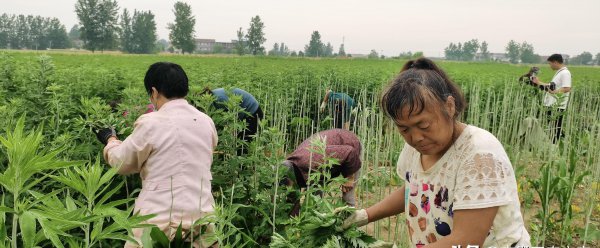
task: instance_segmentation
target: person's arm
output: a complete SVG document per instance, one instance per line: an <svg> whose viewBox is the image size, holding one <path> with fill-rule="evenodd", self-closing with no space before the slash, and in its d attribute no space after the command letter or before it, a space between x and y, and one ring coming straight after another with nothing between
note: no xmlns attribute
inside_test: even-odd
<svg viewBox="0 0 600 248"><path fill-rule="evenodd" d="M403 187L384 198L383 200L368 208L366 210L368 217L368 222L372 222L401 213L405 211L405 185Z"/></svg>
<svg viewBox="0 0 600 248"><path fill-rule="evenodd" d="M554 91L551 92L549 92L554 94L559 93L567 93L571 91L571 87L562 87Z"/></svg>
<svg viewBox="0 0 600 248"><path fill-rule="evenodd" d="M378 203L366 209L359 209L352 213L349 217L344 220L341 227L344 229L346 229L352 226L356 226L358 227L366 225L371 222L404 212L404 197L405 187L402 188L394 192Z"/></svg>
<svg viewBox="0 0 600 248"><path fill-rule="evenodd" d="M347 181L342 185L342 192L345 193L349 191L354 188L354 182L356 175L356 173L354 173L347 177L346 176Z"/></svg>
<svg viewBox="0 0 600 248"><path fill-rule="evenodd" d="M469 245L480 247L483 247L483 244L490 230L499 207L490 207L488 208L458 210L454 211L453 225L451 234L429 245L425 246L427 248L443 248L456 246L465 247Z"/></svg>
<svg viewBox="0 0 600 248"><path fill-rule="evenodd" d="M549 83L545 83L538 79L540 78L536 77L533 77L533 78L532 82L537 85L541 86L545 86L550 85Z"/></svg>
<svg viewBox="0 0 600 248"><path fill-rule="evenodd" d="M327 89L323 100L320 106L320 111L322 112L324 110L327 103L329 99L329 95L331 94L331 90Z"/></svg>
<svg viewBox="0 0 600 248"><path fill-rule="evenodd" d="M534 84L538 86L540 90L545 91L552 94L560 93L561 92L560 90L562 89L557 89L553 90L550 88L554 87L551 85L554 83L545 83L541 81L540 81L538 77L534 77L532 81Z"/></svg>
<svg viewBox="0 0 600 248"><path fill-rule="evenodd" d="M149 124L143 116L134 124L134 130L132 134L123 141L118 140L116 137L110 137L103 151L104 160L112 167L118 167L118 173L123 175L137 173L141 170L142 165L146 162L153 148L146 138L150 135Z"/></svg>

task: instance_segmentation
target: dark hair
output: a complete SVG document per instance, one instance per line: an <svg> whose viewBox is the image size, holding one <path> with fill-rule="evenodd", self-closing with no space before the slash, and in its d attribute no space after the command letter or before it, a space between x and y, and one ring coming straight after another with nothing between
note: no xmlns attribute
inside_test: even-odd
<svg viewBox="0 0 600 248"><path fill-rule="evenodd" d="M201 95L209 94L210 95L214 95L214 94L211 89L211 88L207 86L208 87L206 87L202 90Z"/></svg>
<svg viewBox="0 0 600 248"><path fill-rule="evenodd" d="M466 102L462 93L456 84L450 80L446 73L439 68L434 62L426 58L420 58L416 60L411 60L406 63L399 74L390 84L383 94L381 101L381 105L385 114L395 121L402 117L402 108L409 106L409 116L413 113L421 113L426 107L426 102L436 99L440 104L444 104L449 96L453 96L455 100L455 107L456 111L453 117L457 119L466 107Z"/></svg>
<svg viewBox="0 0 600 248"><path fill-rule="evenodd" d="M564 61L562 55L560 54L552 54L552 55L548 57L547 61L552 62L557 62L561 64L563 64Z"/></svg>
<svg viewBox="0 0 600 248"><path fill-rule="evenodd" d="M174 98L183 98L189 93L188 78L182 67L177 64L166 62L158 62L151 65L147 71L144 80L144 85L146 90L149 95L152 93L152 87L155 87L159 93L169 99Z"/></svg>

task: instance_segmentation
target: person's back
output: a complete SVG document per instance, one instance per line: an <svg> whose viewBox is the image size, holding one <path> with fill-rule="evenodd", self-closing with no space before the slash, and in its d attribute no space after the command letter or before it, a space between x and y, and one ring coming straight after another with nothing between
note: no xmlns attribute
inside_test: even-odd
<svg viewBox="0 0 600 248"><path fill-rule="evenodd" d="M136 120L132 134L122 141L118 140L115 130L101 130L96 133L99 140L106 145L103 152L105 160L113 167L117 167L119 174L139 173L142 180L142 188L135 202L134 212L144 215L155 214L145 223L157 225L161 231L173 237L179 224L185 233L198 233L200 227L196 226L191 230L195 221L213 211L214 202L211 189L211 174L212 154L217 144L217 134L212 119L188 103L184 98L189 91L187 75L179 65L165 62L159 62L150 66L144 79L144 84L152 105L156 111L142 115ZM143 232L143 228L135 228L132 234L139 244ZM131 242L127 242L125 247L139 247ZM196 239L196 243L208 241Z"/></svg>
<svg viewBox="0 0 600 248"><path fill-rule="evenodd" d="M259 104L255 97L249 93L241 89L237 88L233 88L231 91L231 94L237 95L242 97L242 102L241 100L240 106L251 115L255 113L259 107ZM213 95L217 98L217 107L224 108L224 106L222 103L229 101L228 92L223 88L218 88L213 90L212 91Z"/></svg>
<svg viewBox="0 0 600 248"><path fill-rule="evenodd" d="M331 129L316 133L301 143L294 152L289 155L287 160L291 161L299 168L302 173L304 178L307 179L309 169L316 170L324 163L322 154L312 153L312 143L317 139L324 139L326 144L326 156L338 159L341 164L334 166L331 170L331 176L335 177L341 174L345 177L350 176L361 168L360 154L362 147L359 139L353 132L342 129Z"/></svg>
<svg viewBox="0 0 600 248"><path fill-rule="evenodd" d="M345 106L343 107L350 109L354 107L355 106L355 102L353 98L348 95L348 94L340 92L331 92L330 95L329 100L330 104L333 104L339 101L341 101Z"/></svg>
<svg viewBox="0 0 600 248"><path fill-rule="evenodd" d="M172 220L181 220L178 215L187 220L201 212L212 212L214 202L212 198L210 181L213 179L210 170L212 159L212 152L217 143L216 133L212 119L183 100L175 100L166 104L158 111L144 115L137 121L142 125L148 125L147 139L151 142L152 151L140 173L144 183L144 187L138 200L140 209L167 217L172 205L173 215ZM171 203L171 188L173 192L174 199ZM147 198L145 194L153 194Z"/></svg>

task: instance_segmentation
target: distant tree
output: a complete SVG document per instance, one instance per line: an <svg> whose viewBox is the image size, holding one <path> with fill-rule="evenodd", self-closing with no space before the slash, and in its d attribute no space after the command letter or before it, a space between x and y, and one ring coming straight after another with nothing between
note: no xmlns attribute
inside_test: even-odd
<svg viewBox="0 0 600 248"><path fill-rule="evenodd" d="M378 59L379 57L379 55L375 49L372 49L368 56L369 59Z"/></svg>
<svg viewBox="0 0 600 248"><path fill-rule="evenodd" d="M410 51L406 52L401 52L398 57L400 59L411 59L413 56L412 52Z"/></svg>
<svg viewBox="0 0 600 248"><path fill-rule="evenodd" d="M521 50L520 46L516 41L512 40L511 39L505 48L505 52L506 50L510 63L511 63L515 64L519 62L520 54L520 50Z"/></svg>
<svg viewBox="0 0 600 248"><path fill-rule="evenodd" d="M12 15L4 14L0 16L0 48L7 48L43 50L49 48L68 48L70 44L64 25L56 18L51 18L39 16Z"/></svg>
<svg viewBox="0 0 600 248"><path fill-rule="evenodd" d="M121 16L120 27L121 35L120 33L121 45L121 50L125 52L132 53L134 49L133 38L132 18L127 9L125 7Z"/></svg>
<svg viewBox="0 0 600 248"><path fill-rule="evenodd" d="M462 45L461 43L455 44L451 42L444 50L445 54L445 58L448 60L460 60L462 56Z"/></svg>
<svg viewBox="0 0 600 248"><path fill-rule="evenodd" d="M81 34L79 25L75 24L70 30L68 34L70 40L76 40L80 39L80 34Z"/></svg>
<svg viewBox="0 0 600 248"><path fill-rule="evenodd" d="M70 30L68 34L71 46L75 48L80 49L81 47L81 40L80 36L81 34L79 25L75 24Z"/></svg>
<svg viewBox="0 0 600 248"><path fill-rule="evenodd" d="M317 31L313 31L312 35L311 33L311 38L308 45L305 46L305 50L304 53L305 53L307 57L318 57L323 56L323 54L322 47L323 49L323 44L321 40L321 36L319 32Z"/></svg>
<svg viewBox="0 0 600 248"><path fill-rule="evenodd" d="M245 54L246 52L246 41L244 40L245 34L244 36L244 32L241 27L240 27L237 32L237 42L235 45L235 50L237 54L241 56Z"/></svg>
<svg viewBox="0 0 600 248"><path fill-rule="evenodd" d="M481 44L480 48L481 58L482 60L486 61L490 60L491 56L490 57L490 52L488 50L488 43L485 41L484 40Z"/></svg>
<svg viewBox="0 0 600 248"><path fill-rule="evenodd" d="M290 54L291 57L297 57L298 55L296 51L292 51Z"/></svg>
<svg viewBox="0 0 600 248"><path fill-rule="evenodd" d="M264 23L261 21L260 16L257 15L251 19L250 26L248 30L246 35L248 47L251 54L256 55L260 55L265 53L265 49L262 45L266 40L264 32Z"/></svg>
<svg viewBox="0 0 600 248"><path fill-rule="evenodd" d="M596 57L595 61L596 59L596 65L600 65L600 53L597 53L595 59Z"/></svg>
<svg viewBox="0 0 600 248"><path fill-rule="evenodd" d="M330 42L328 42L326 46L324 46L323 50L322 48L323 52L323 57L329 57L333 56L333 49L334 49Z"/></svg>
<svg viewBox="0 0 600 248"><path fill-rule="evenodd" d="M130 52L141 54L153 53L155 50L155 43L157 38L156 31L156 24L154 18L154 14L150 11L139 11L135 10L132 23L132 34L133 50Z"/></svg>
<svg viewBox="0 0 600 248"><path fill-rule="evenodd" d="M168 41L164 39L159 39L155 44L155 50L158 52L163 52L167 51L168 47L169 47L169 43Z"/></svg>
<svg viewBox="0 0 600 248"><path fill-rule="evenodd" d="M14 23L13 18L15 16L11 16L5 13L0 16L0 48L4 49L9 48L10 44L11 36L14 29Z"/></svg>
<svg viewBox="0 0 600 248"><path fill-rule="evenodd" d="M305 55L303 51L299 51L298 53L298 57L304 57Z"/></svg>
<svg viewBox="0 0 600 248"><path fill-rule="evenodd" d="M344 49L344 44L341 44L338 51L338 56L344 57L346 56L345 47Z"/></svg>
<svg viewBox="0 0 600 248"><path fill-rule="evenodd" d="M24 15L19 15L15 17L15 22L14 26L15 30L10 43L12 44L12 48L17 49L26 48L30 48L31 46L31 40L28 35L30 31L27 19L28 18Z"/></svg>
<svg viewBox="0 0 600 248"><path fill-rule="evenodd" d="M277 43L276 42L273 46L273 47L268 53L269 56L279 56L279 44Z"/></svg>
<svg viewBox="0 0 600 248"><path fill-rule="evenodd" d="M590 65L592 63L593 59L593 55L589 52L584 52L578 56L581 58L581 64L586 65Z"/></svg>
<svg viewBox="0 0 600 248"><path fill-rule="evenodd" d="M285 43L282 42L279 48L279 56L289 56L290 53L288 48L285 44Z"/></svg>
<svg viewBox="0 0 600 248"><path fill-rule="evenodd" d="M592 64L593 56L590 52L583 52L583 53L576 56L570 59L569 63L575 65L585 65Z"/></svg>
<svg viewBox="0 0 600 248"><path fill-rule="evenodd" d="M53 49L62 49L70 47L71 43L69 38L67 34L65 26L56 18L51 18L53 19L48 19L45 25L46 30L44 39L46 40L45 44L47 44L47 47Z"/></svg>
<svg viewBox="0 0 600 248"><path fill-rule="evenodd" d="M93 51L99 50L101 51L114 48L116 44L118 28L118 3L114 0L78 0L75 6L75 10L79 20L81 34L80 37L84 44L84 48Z"/></svg>
<svg viewBox="0 0 600 248"><path fill-rule="evenodd" d="M477 39L473 39L471 40L463 43L461 55L461 60L464 61L473 61L477 52L479 49L479 43Z"/></svg>
<svg viewBox="0 0 600 248"><path fill-rule="evenodd" d="M29 48L34 50L45 49L47 46L45 39L45 27L44 19L40 16L32 16L30 15L26 18L29 31L27 35L31 45Z"/></svg>
<svg viewBox="0 0 600 248"><path fill-rule="evenodd" d="M189 4L182 2L175 3L173 12L175 16L175 23L168 23L168 29L170 30L169 37L173 46L178 49L181 49L182 53L191 53L195 50L194 33L195 25L196 21L194 15L193 17L191 7Z"/></svg>
<svg viewBox="0 0 600 248"><path fill-rule="evenodd" d="M519 56L522 63L539 63L540 61L540 56L536 54L535 54L533 45L526 42L524 42L520 45Z"/></svg>

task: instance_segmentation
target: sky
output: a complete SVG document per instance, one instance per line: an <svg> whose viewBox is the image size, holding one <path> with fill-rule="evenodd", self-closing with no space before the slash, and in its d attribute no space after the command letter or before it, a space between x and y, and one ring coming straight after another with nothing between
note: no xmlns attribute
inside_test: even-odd
<svg viewBox="0 0 600 248"><path fill-rule="evenodd" d="M600 0L415 0L411 1L401 0L305 0L299 1L287 0L181 0L190 4L196 19L195 38L208 38L226 42L236 38L236 31L241 27L246 31L253 16L259 15L264 23L266 36L265 49L270 50L275 42L283 42L292 50L301 51L309 41L311 33L316 30L321 34L323 43L331 42L336 52L343 41L347 53L368 54L372 49L387 56L394 56L407 51L421 51L431 57L441 57L446 46L451 42L457 43L475 39L488 42L490 52L504 52L504 48L511 39L520 43L525 41L533 45L537 54L544 55L558 53L574 55L587 51L595 55L600 52ZM73 9L77 0L0 0L1 13L35 15L59 18L68 30L79 21ZM131 13L135 9L152 11L155 15L158 37L168 39L167 24L174 21L173 6L176 0L117 0L121 10L126 7Z"/></svg>

